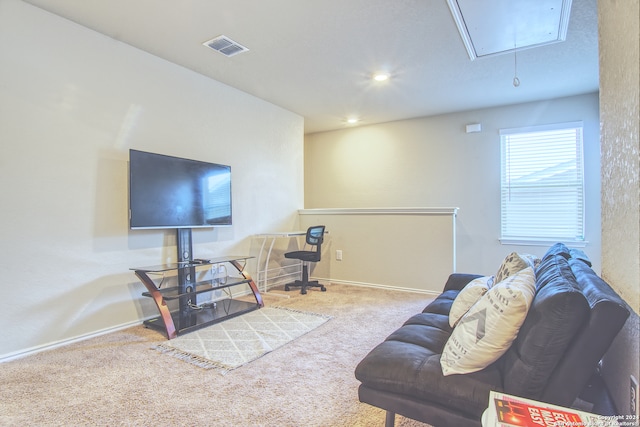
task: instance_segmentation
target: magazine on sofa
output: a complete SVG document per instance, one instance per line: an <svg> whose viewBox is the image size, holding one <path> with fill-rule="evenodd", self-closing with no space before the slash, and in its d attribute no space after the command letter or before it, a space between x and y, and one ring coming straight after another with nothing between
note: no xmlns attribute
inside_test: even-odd
<svg viewBox="0 0 640 427"><path fill-rule="evenodd" d="M613 417L603 416L545 403L497 392L490 391L489 405L482 418L482 427L614 427L620 427L626 424L619 424L619 417Z"/></svg>

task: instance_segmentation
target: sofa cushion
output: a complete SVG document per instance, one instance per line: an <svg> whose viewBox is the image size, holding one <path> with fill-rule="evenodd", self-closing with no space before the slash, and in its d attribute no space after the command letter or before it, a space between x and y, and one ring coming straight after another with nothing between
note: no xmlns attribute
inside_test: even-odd
<svg viewBox="0 0 640 427"><path fill-rule="evenodd" d="M463 317L453 331L444 348L441 360L441 366L444 375L471 373L483 369L498 359L506 352L516 336L525 318L535 292L535 275L532 267L528 267L494 285Z"/></svg>
<svg viewBox="0 0 640 427"><path fill-rule="evenodd" d="M545 257L536 271L537 283L536 295L518 336L502 359L505 392L527 398L539 399L554 369L559 362L578 330L588 318L589 306L579 287L566 259L562 255L552 255Z"/></svg>
<svg viewBox="0 0 640 427"><path fill-rule="evenodd" d="M355 376L364 385L370 388L403 395L419 400L431 401L478 419L487 405L490 390L502 390L502 380L499 369L493 365L482 371L467 375L443 376L440 366L440 353L451 332L447 315L428 313L421 313L411 317L405 324L372 350L356 367Z"/></svg>
<svg viewBox="0 0 640 427"><path fill-rule="evenodd" d="M570 259L574 259L579 260L586 264L589 267L593 266L589 258L583 250L577 249L573 248L569 250L570 254Z"/></svg>
<svg viewBox="0 0 640 427"><path fill-rule="evenodd" d="M448 316L453 302L456 298L459 293L458 290L449 290L442 293L423 310L423 313L432 313L446 315Z"/></svg>
<svg viewBox="0 0 640 427"><path fill-rule="evenodd" d="M449 323L451 327L455 327L458 322L469 310L489 289L493 285L494 277L492 276L487 276L471 280L459 293L454 300L449 313Z"/></svg>
<svg viewBox="0 0 640 427"><path fill-rule="evenodd" d="M570 250L565 244L561 243L556 243L550 247L542 258L543 261L546 257L550 257L556 255L562 256L563 258L568 259L571 257Z"/></svg>
<svg viewBox="0 0 640 427"><path fill-rule="evenodd" d="M542 398L552 400L565 407L570 404L578 393L584 388L596 367L627 320L630 313L628 307L616 292L589 267L582 258L573 257L568 262L580 288L590 307L590 313L572 341L559 364L558 364L545 388Z"/></svg>
<svg viewBox="0 0 640 427"><path fill-rule="evenodd" d="M387 340L407 343L424 347L436 353L440 353L452 330L449 326L447 316L433 313L420 313L409 318L402 326L387 337Z"/></svg>
<svg viewBox="0 0 640 427"><path fill-rule="evenodd" d="M455 290L459 291L471 281L477 278L482 277L482 275L474 274L452 273L448 278L445 284L443 291L444 292L451 290Z"/></svg>

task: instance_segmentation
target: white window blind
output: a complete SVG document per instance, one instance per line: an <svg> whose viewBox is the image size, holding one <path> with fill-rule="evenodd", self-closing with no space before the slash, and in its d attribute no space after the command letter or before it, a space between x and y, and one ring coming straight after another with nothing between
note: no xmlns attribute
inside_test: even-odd
<svg viewBox="0 0 640 427"><path fill-rule="evenodd" d="M504 129L500 131L501 143L501 241L543 242L555 241L572 242L584 242L584 198L582 121L560 124L514 129Z"/></svg>

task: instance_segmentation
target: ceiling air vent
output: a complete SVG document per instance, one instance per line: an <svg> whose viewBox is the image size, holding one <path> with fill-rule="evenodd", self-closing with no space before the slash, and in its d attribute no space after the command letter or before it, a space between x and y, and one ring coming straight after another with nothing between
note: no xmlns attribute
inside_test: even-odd
<svg viewBox="0 0 640 427"><path fill-rule="evenodd" d="M234 41L226 36L222 35L215 38L205 42L202 44L228 57L230 57L243 52L249 51L249 49L242 45Z"/></svg>

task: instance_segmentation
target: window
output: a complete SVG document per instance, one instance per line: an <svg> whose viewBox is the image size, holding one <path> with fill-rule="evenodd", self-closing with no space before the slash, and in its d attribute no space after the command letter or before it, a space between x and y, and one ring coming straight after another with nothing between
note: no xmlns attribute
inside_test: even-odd
<svg viewBox="0 0 640 427"><path fill-rule="evenodd" d="M500 130L501 146L501 243L521 243L584 242L584 195L582 122L574 122L562 124Z"/></svg>

